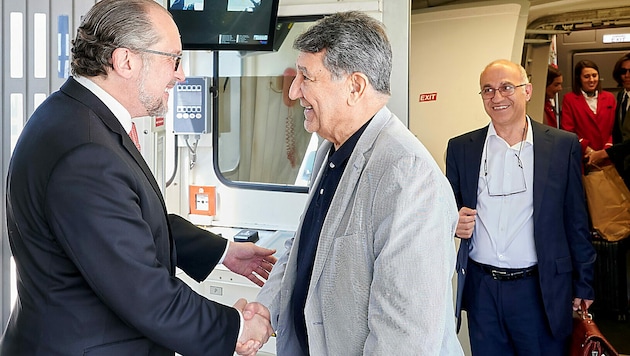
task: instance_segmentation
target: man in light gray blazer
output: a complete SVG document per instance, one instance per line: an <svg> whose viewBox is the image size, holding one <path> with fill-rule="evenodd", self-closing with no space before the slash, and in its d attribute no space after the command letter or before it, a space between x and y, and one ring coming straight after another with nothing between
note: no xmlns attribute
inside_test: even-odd
<svg viewBox="0 0 630 356"><path fill-rule="evenodd" d="M463 355L456 336L452 289L455 258L454 236L458 215L453 193L448 182L427 150L385 105L390 97L391 48L381 23L360 12L346 12L324 18L296 39L294 46L300 53L297 59L297 75L288 93L292 100L299 99L304 109L306 131L318 133L325 140L318 151L308 203L294 239L287 242L287 252L276 265L257 299L270 308L272 323L277 335L277 352L278 356L321 355Z"/></svg>

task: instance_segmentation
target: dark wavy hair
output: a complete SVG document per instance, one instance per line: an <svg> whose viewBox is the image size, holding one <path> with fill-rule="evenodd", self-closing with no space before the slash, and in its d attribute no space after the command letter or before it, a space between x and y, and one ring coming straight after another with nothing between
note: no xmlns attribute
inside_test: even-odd
<svg viewBox="0 0 630 356"><path fill-rule="evenodd" d="M333 14L322 19L295 39L293 47L302 52L317 53L325 49L324 65L332 74L333 78L338 79L344 74L359 72L367 76L371 85L380 93L390 95L390 78L392 67L392 55L391 46L382 23L366 14L356 11L351 11Z"/></svg>
<svg viewBox="0 0 630 356"><path fill-rule="evenodd" d="M546 87L547 87L558 77L562 76L562 72L555 66L550 64L549 66L548 64L548 69L546 83Z"/></svg>
<svg viewBox="0 0 630 356"><path fill-rule="evenodd" d="M580 95L582 86L581 79L581 73L584 68L592 68L596 70L599 76L599 69L596 63L590 60L582 60L575 64L573 81L572 85L572 89L575 94ZM599 78L597 86L596 90L600 92L602 91L601 78Z"/></svg>
<svg viewBox="0 0 630 356"><path fill-rule="evenodd" d="M628 53L623 56L616 62L613 70L613 74L612 74L614 79L617 83L619 87L623 87L623 82L621 78L621 71L623 62L628 61L630 61L630 53Z"/></svg>
<svg viewBox="0 0 630 356"><path fill-rule="evenodd" d="M114 68L111 61L113 50L123 47L135 50L149 47L158 42L159 36L147 13L152 6L162 7L153 0L101 0L94 5L83 18L73 41L71 71L73 75L90 77L102 75L107 76L107 69Z"/></svg>

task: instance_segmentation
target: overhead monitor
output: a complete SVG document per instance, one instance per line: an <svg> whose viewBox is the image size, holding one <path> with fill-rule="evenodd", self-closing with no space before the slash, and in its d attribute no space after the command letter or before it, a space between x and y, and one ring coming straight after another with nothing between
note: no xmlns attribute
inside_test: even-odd
<svg viewBox="0 0 630 356"><path fill-rule="evenodd" d="M276 29L277 13L279 0L168 0L167 7L178 27L181 35L183 50L228 50L251 51L272 51Z"/></svg>

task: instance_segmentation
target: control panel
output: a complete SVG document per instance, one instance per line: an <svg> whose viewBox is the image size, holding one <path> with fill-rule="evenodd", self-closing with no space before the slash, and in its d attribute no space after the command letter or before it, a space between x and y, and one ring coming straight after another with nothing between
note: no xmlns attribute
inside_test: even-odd
<svg viewBox="0 0 630 356"><path fill-rule="evenodd" d="M211 102L208 98L209 87L208 86L209 78L205 77L187 77L185 81L177 83L173 90L173 130L175 134L204 134L210 132L209 125Z"/></svg>

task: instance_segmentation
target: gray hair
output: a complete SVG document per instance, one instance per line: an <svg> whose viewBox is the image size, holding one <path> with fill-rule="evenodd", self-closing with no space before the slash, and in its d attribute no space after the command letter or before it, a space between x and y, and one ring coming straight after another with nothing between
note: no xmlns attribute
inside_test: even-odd
<svg viewBox="0 0 630 356"><path fill-rule="evenodd" d="M345 74L360 72L367 76L372 86L380 93L390 95L390 78L392 67L392 55L391 46L387 37L383 24L377 20L363 13L354 11L333 14L322 19L296 38L293 47L302 52L317 53L325 49L324 66L332 73L333 79L339 79Z"/></svg>
<svg viewBox="0 0 630 356"><path fill-rule="evenodd" d="M83 18L73 42L71 69L73 75L92 77L102 75L107 75L107 68L114 68L111 60L113 51L121 47L136 50L149 47L158 42L160 38L148 15L149 9L153 6L162 7L153 0L101 0L93 6Z"/></svg>

